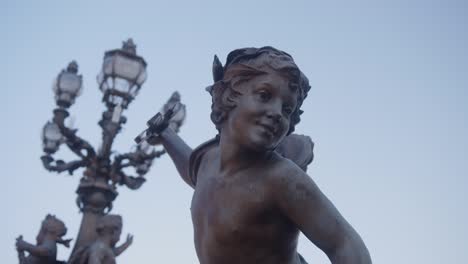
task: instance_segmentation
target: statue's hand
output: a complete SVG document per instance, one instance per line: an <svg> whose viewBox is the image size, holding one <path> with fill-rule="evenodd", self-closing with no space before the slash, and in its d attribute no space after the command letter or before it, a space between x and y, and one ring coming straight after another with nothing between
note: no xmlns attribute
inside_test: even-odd
<svg viewBox="0 0 468 264"><path fill-rule="evenodd" d="M127 236L126 243L129 247L133 242L133 235L132 234L128 234Z"/></svg>
<svg viewBox="0 0 468 264"><path fill-rule="evenodd" d="M168 115L165 115L159 112L149 120L148 119L147 124L148 128L137 136L134 140L137 144L139 144L143 141L147 141L150 145L157 145L161 144L161 142L160 133L166 129L169 125L169 119Z"/></svg>
<svg viewBox="0 0 468 264"><path fill-rule="evenodd" d="M149 136L146 140L150 145L154 145L153 146L162 144L162 140L160 136L158 135L151 135L153 136Z"/></svg>
<svg viewBox="0 0 468 264"><path fill-rule="evenodd" d="M185 105L180 102L180 96L176 91L168 101L160 112L159 112L149 120L148 119L147 124L148 128L137 136L134 141L138 144L145 139L150 145L157 145L161 144L161 139L160 135L163 131L169 127L175 132L177 133L180 127L185 119L186 112Z"/></svg>
<svg viewBox="0 0 468 264"><path fill-rule="evenodd" d="M15 243L17 251L25 251L27 247L28 243L23 240L23 236L21 235L17 238L16 239L16 245Z"/></svg>

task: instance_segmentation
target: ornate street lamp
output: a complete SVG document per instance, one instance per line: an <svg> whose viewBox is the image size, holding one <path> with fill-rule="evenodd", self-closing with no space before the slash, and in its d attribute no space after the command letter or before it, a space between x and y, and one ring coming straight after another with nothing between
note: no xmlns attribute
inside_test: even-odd
<svg viewBox="0 0 468 264"><path fill-rule="evenodd" d="M126 120L122 113L129 105L138 93L147 77L145 60L136 54L136 47L131 38L123 43L123 48L105 52L102 69L97 78L99 88L103 93L102 99L106 106L99 124L102 129L102 143L97 151L85 140L79 137L76 129L71 129L65 125L65 120L69 115L67 110L75 101L76 97L80 95L82 88L82 76L78 74L78 64L74 61L58 74L53 86L57 107L53 112L54 114L52 121L48 121L44 127L42 137L44 154L41 158L44 166L47 170L59 173L65 171L72 175L76 169L83 167L85 170L76 192L78 196L76 202L83 215L79 232L75 240L75 244L70 257L70 263L79 263L82 251L97 239L96 229L99 222L112 208L112 203L118 195L117 186L124 185L133 190L140 188L145 182L144 176L149 170L154 159L159 157L166 152L162 150L157 151L151 146L143 141L132 152L121 154L113 154L112 143ZM170 126L177 132L185 119L185 106L180 103L180 96L176 91L163 108L161 115L167 120L170 115ZM60 160L55 160L53 156L62 144L66 144L69 149L78 156L77 160L67 162ZM123 168L134 167L137 176L130 176L125 173Z"/></svg>

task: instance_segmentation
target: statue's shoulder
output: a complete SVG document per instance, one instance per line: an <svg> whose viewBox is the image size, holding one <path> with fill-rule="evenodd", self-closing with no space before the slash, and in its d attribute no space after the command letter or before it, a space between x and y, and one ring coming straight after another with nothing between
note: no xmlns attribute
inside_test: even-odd
<svg viewBox="0 0 468 264"><path fill-rule="evenodd" d="M312 161L314 156L313 151L314 144L309 136L294 134L285 137L276 150L281 156L290 160L300 167L303 171L307 171L307 167ZM219 146L219 138L213 138L200 145L192 151L189 161L189 176L194 187L196 185L200 166L209 152L213 150Z"/></svg>
<svg viewBox="0 0 468 264"><path fill-rule="evenodd" d="M189 160L189 175L191 180L193 184L193 186L195 186L197 182L198 173L200 166L202 163L203 159L207 153L215 148L219 146L219 141L216 137L205 142L193 150Z"/></svg>

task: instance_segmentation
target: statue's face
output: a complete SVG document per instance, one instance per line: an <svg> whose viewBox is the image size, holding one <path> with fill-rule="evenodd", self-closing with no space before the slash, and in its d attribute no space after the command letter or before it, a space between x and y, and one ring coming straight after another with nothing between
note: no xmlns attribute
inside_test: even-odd
<svg viewBox="0 0 468 264"><path fill-rule="evenodd" d="M237 144L255 151L262 151L273 150L278 145L288 132L290 121L290 117L295 109L297 102L297 91L292 91L289 86L289 79L275 72L265 74L255 77L239 85L244 87L236 87L238 91L242 91L242 95L235 98L236 102L236 106L228 113L228 118L223 126L222 131L228 133L230 137L233 137Z"/></svg>
<svg viewBox="0 0 468 264"><path fill-rule="evenodd" d="M122 229L123 228L119 227L117 228L116 228L112 234L112 242L111 240L112 245L114 245L119 241L121 234Z"/></svg>

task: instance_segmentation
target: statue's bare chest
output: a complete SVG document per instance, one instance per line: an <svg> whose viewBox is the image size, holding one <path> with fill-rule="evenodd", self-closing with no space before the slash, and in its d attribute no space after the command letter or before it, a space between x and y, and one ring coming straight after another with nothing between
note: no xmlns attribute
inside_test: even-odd
<svg viewBox="0 0 468 264"><path fill-rule="evenodd" d="M271 211L271 203L268 188L259 180L254 178L255 175L236 175L228 179L208 174L200 177L193 196L191 208L193 221L195 230L195 240L199 239L201 243L204 242L211 243L211 241L224 242L229 244L248 239L250 240L259 237L264 237L263 230L269 228L269 224Z"/></svg>
<svg viewBox="0 0 468 264"><path fill-rule="evenodd" d="M285 261L294 254L298 234L297 230L288 219L280 212L276 203L276 194L278 193L275 175L279 171L272 166L259 166L249 168L232 175L220 175L213 162L203 162L198 170L198 175L191 206L195 245L200 262L205 264L220 263L290 263ZM211 157L205 160L212 161L216 159ZM277 250L282 247L286 250Z"/></svg>

